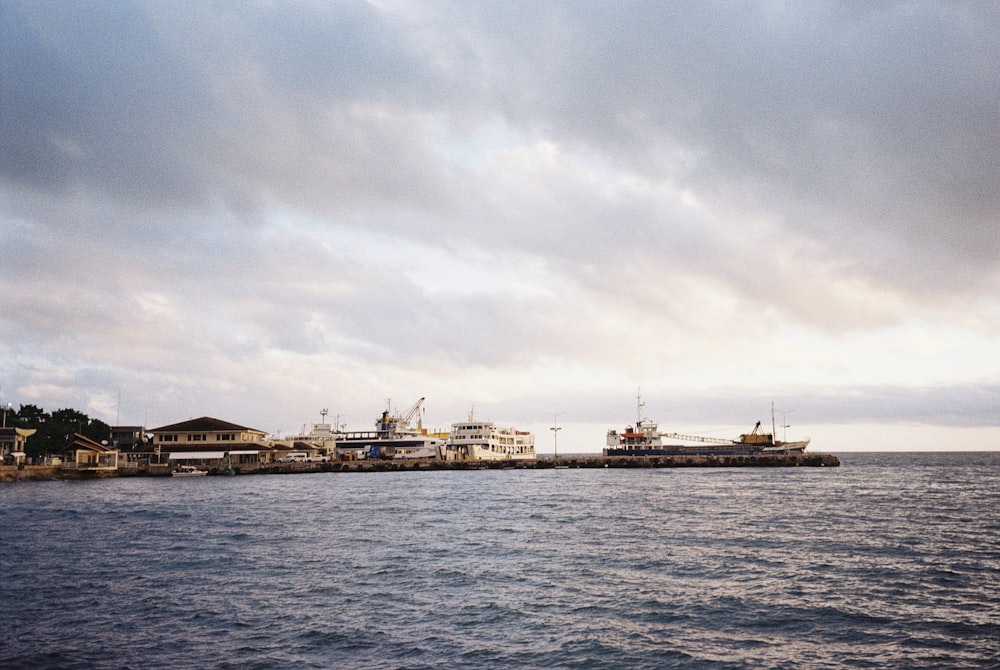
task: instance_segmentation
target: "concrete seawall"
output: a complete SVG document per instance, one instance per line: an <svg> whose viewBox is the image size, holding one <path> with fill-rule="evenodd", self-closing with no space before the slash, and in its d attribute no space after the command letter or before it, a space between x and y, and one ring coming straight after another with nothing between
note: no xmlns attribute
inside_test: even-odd
<svg viewBox="0 0 1000 670"><path fill-rule="evenodd" d="M120 476L120 472L113 470L102 470L98 471L86 470L78 470L56 466L25 466L21 468L13 466L0 466L0 483L4 483L24 481L36 481L59 480L90 479L116 478Z"/></svg>
<svg viewBox="0 0 1000 670"><path fill-rule="evenodd" d="M811 454L736 456L582 456L509 461L453 461L411 460L339 461L329 463L288 463L239 468L237 474L288 474L311 473L461 470L515 469L610 468L690 468L793 467L838 467L840 460L833 454ZM92 471L48 466L0 467L0 482L106 478L143 476L156 477L170 477L170 465L154 466L141 469L127 466L114 471ZM220 471L210 469L209 475L222 475Z"/></svg>
<svg viewBox="0 0 1000 670"><path fill-rule="evenodd" d="M336 462L322 465L325 470L346 472L428 470L536 469L577 468L673 468L696 467L705 468L728 467L836 467L840 465L839 459L831 454L794 454L790 455L732 456L589 456L512 461L463 461L451 462L429 461L378 461Z"/></svg>

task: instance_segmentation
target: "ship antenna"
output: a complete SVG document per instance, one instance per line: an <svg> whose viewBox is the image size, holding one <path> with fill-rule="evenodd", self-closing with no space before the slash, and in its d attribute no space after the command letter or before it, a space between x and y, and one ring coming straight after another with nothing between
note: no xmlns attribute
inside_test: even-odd
<svg viewBox="0 0 1000 670"><path fill-rule="evenodd" d="M777 412L782 414L783 436L782 441L787 442L787 428L791 426L787 422L787 414L792 412L795 410L779 410L774 408L774 404L772 401L772 430L775 430L775 422L774 413ZM776 431L773 435L772 439L776 441L777 436Z"/></svg>

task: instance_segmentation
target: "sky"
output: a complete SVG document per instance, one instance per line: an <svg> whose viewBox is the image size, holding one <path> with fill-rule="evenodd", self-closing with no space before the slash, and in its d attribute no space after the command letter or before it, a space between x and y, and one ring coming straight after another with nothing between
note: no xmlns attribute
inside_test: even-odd
<svg viewBox="0 0 1000 670"><path fill-rule="evenodd" d="M1000 4L977 2L396 2L61 2L1 0L0 25L0 402L76 409L112 424L157 426L206 415L284 435L321 420L321 409L351 430L367 430L387 405L403 413L422 396L424 426L445 428L469 415L536 431L540 453L553 450L557 421L559 451L600 451L607 429L635 421L640 410L664 430L734 436L778 409L779 432L813 439L811 451L1000 448Z"/></svg>

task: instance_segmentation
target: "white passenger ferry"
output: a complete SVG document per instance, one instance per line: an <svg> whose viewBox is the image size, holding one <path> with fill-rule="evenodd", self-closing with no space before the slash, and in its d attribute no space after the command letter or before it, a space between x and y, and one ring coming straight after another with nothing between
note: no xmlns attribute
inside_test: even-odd
<svg viewBox="0 0 1000 670"><path fill-rule="evenodd" d="M535 459L534 435L527 431L520 431L510 427L497 427L493 422L476 420L473 408L470 412L468 421L452 424L451 431L445 447L445 460L512 460Z"/></svg>

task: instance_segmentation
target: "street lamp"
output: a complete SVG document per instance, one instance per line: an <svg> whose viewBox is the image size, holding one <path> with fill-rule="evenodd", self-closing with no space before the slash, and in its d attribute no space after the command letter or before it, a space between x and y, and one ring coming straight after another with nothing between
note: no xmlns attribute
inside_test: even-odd
<svg viewBox="0 0 1000 670"><path fill-rule="evenodd" d="M558 458L558 439L557 441L558 431L562 429L557 425L557 417L565 412L552 413L550 412L548 413L553 416L554 425L549 429L553 431L554 443L554 458Z"/></svg>

